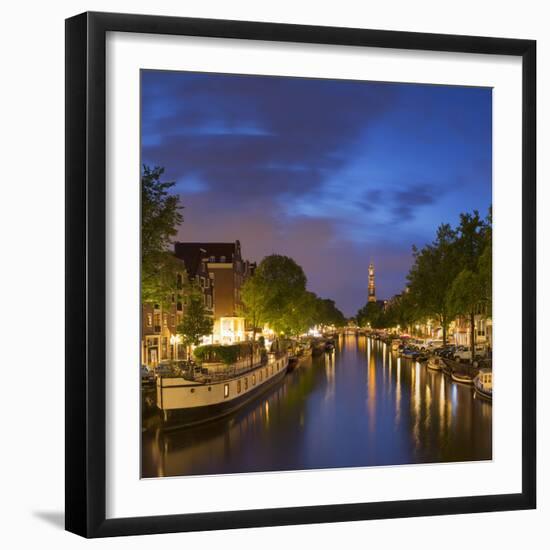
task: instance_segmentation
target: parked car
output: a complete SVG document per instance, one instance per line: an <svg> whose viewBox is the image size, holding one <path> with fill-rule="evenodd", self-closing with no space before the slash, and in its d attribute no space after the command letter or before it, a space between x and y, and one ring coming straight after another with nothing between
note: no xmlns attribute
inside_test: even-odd
<svg viewBox="0 0 550 550"><path fill-rule="evenodd" d="M435 339L431 340L426 341L426 349L430 351L434 351L439 348L443 347L443 340L439 339Z"/></svg>
<svg viewBox="0 0 550 550"><path fill-rule="evenodd" d="M150 368L145 365L141 365L140 371L141 375L141 379L142 383L148 383L153 382L155 377L154 374Z"/></svg>
<svg viewBox="0 0 550 550"><path fill-rule="evenodd" d="M173 365L169 362L161 362L160 364L154 367L154 373L156 377L166 377L175 374L175 370Z"/></svg>
<svg viewBox="0 0 550 550"><path fill-rule="evenodd" d="M458 348L457 346L453 345L447 345L434 351L435 354L443 358L452 359L455 352Z"/></svg>
<svg viewBox="0 0 550 550"><path fill-rule="evenodd" d="M413 360L417 360L417 359L421 354L421 352L415 347L411 346L407 346L402 349L401 354L404 357L409 358Z"/></svg>
<svg viewBox="0 0 550 550"><path fill-rule="evenodd" d="M460 346L454 353L453 357L455 361L467 361L471 360L471 346ZM482 345L476 345L474 355L474 359L478 360L487 357L487 348Z"/></svg>

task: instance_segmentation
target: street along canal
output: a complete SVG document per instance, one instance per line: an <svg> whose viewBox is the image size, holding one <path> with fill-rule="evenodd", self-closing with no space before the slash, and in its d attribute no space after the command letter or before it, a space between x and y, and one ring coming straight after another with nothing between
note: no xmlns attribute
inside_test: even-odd
<svg viewBox="0 0 550 550"><path fill-rule="evenodd" d="M224 419L204 425L177 431L163 432L155 418L145 419L142 437L142 477L149 477L348 467L479 460L490 460L492 453L492 404L474 395L472 388L452 381L444 373L428 370L424 364L398 357L383 343L360 335L339 335L336 348L332 353L302 360L298 368L286 376L281 383L236 413Z"/></svg>

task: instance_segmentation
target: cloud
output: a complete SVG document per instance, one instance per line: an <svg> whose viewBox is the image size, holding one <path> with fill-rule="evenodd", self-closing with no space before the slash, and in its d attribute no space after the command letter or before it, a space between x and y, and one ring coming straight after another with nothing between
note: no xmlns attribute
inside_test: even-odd
<svg viewBox="0 0 550 550"><path fill-rule="evenodd" d="M418 208L435 203L437 196L444 192L440 188L437 192L432 185L422 184L415 184L407 188L399 190L393 193L394 205L392 210L397 220L408 220L413 218L414 214Z"/></svg>
<svg viewBox="0 0 550 550"><path fill-rule="evenodd" d="M143 73L143 95L142 122L144 135L142 156L144 162L165 166L170 177L182 181L191 173L209 189L221 194L245 200L252 196L280 194L284 193L299 196L319 188L327 177L342 168L349 159L350 150L371 122L390 108L395 94L391 88L381 88L376 85L323 80L188 74L184 73L159 73L147 71Z"/></svg>

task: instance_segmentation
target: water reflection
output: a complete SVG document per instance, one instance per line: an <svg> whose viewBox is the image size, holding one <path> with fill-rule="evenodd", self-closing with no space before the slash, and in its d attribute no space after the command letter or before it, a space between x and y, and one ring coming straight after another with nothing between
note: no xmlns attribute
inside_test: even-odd
<svg viewBox="0 0 550 550"><path fill-rule="evenodd" d="M336 349L329 354L306 359L275 388L231 417L206 425L180 431L164 432L150 419L143 434L142 465L144 477L359 466L369 466L429 462L491 459L492 415L491 403L475 398L471 388L453 382L442 373L430 371L422 364L398 357L388 347L362 336L345 335L338 338Z"/></svg>

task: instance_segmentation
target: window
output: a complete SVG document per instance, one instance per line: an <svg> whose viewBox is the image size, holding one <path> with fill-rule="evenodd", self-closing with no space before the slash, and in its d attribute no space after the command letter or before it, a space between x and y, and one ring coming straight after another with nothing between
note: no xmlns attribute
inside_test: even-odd
<svg viewBox="0 0 550 550"><path fill-rule="evenodd" d="M212 307L212 297L211 295L207 295L207 306L210 310Z"/></svg>
<svg viewBox="0 0 550 550"><path fill-rule="evenodd" d="M163 317L163 325L166 327L168 324L168 318L167 314L164 314Z"/></svg>
<svg viewBox="0 0 550 550"><path fill-rule="evenodd" d="M224 387L224 398L227 398L229 395L229 384L225 384Z"/></svg>
<svg viewBox="0 0 550 550"><path fill-rule="evenodd" d="M244 387L245 391L248 390L248 378L245 378L244 381Z"/></svg>
<svg viewBox="0 0 550 550"><path fill-rule="evenodd" d="M237 393L240 393L241 391L241 380L238 380L237 383Z"/></svg>
<svg viewBox="0 0 550 550"><path fill-rule="evenodd" d="M256 382L256 377L254 373L252 376L252 385L255 386Z"/></svg>
<svg viewBox="0 0 550 550"><path fill-rule="evenodd" d="M220 258L220 262L223 263L227 262L226 261L226 257L225 256L221 256Z"/></svg>
<svg viewBox="0 0 550 550"><path fill-rule="evenodd" d="M260 370L259 375L259 381L261 382L263 379L263 372L264 371Z"/></svg>
<svg viewBox="0 0 550 550"><path fill-rule="evenodd" d="M210 256L209 261L209 262L214 263L216 262L216 257L214 256Z"/></svg>
<svg viewBox="0 0 550 550"><path fill-rule="evenodd" d="M147 326L150 327L152 326L152 323L153 317L151 313L148 313L147 316Z"/></svg>

